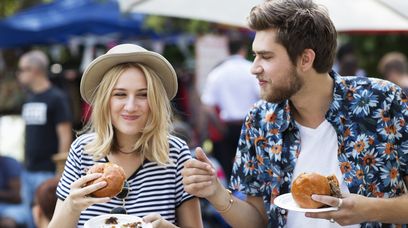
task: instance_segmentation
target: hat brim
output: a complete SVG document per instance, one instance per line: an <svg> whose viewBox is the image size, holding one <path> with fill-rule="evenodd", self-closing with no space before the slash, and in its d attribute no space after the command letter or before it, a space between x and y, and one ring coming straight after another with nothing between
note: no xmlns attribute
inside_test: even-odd
<svg viewBox="0 0 408 228"><path fill-rule="evenodd" d="M177 92L178 85L177 82L177 77L174 69L166 59L157 53L149 51L142 51L144 52L121 53L113 53L100 56L91 62L84 72L81 80L80 89L80 94L85 101L90 104L94 95L96 89L106 72L113 67L119 64L126 63L140 63L152 69L159 76L166 91L167 95L170 100L174 98Z"/></svg>

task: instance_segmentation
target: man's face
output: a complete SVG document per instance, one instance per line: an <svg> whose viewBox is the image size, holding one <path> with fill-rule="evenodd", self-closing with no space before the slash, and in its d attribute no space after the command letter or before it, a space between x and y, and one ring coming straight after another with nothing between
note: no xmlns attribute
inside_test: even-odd
<svg viewBox="0 0 408 228"><path fill-rule="evenodd" d="M255 57L251 71L258 79L261 91L261 98L269 102L278 103L290 98L301 88L303 83L296 71L296 68L291 61L285 48L280 44L275 41L276 34L276 30L272 29L257 31L253 44L253 50Z"/></svg>
<svg viewBox="0 0 408 228"><path fill-rule="evenodd" d="M30 87L30 86L33 82L35 78L36 73L38 73L38 69L32 64L30 62L28 58L27 57L23 57L19 60L17 73L17 78L22 85L26 87Z"/></svg>

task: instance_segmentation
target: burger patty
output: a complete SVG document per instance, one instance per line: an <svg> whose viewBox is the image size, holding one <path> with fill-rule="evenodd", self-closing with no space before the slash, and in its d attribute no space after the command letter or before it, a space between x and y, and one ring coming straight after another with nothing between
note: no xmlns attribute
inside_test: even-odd
<svg viewBox="0 0 408 228"><path fill-rule="evenodd" d="M339 185L337 178L333 175L331 176L327 176L327 178L330 188L331 192L331 196L339 198L342 198L342 196Z"/></svg>

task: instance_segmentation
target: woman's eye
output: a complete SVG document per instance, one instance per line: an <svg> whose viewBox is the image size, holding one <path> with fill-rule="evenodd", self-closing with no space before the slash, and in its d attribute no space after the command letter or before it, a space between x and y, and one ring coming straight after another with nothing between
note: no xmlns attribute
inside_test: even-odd
<svg viewBox="0 0 408 228"><path fill-rule="evenodd" d="M126 94L124 93L114 93L113 96L120 96L118 97L126 96Z"/></svg>
<svg viewBox="0 0 408 228"><path fill-rule="evenodd" d="M141 97L147 97L147 93L142 93L138 95Z"/></svg>

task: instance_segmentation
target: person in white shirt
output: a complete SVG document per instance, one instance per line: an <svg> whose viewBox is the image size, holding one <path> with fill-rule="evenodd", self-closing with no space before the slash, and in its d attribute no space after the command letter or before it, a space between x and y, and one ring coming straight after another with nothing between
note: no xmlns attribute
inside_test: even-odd
<svg viewBox="0 0 408 228"><path fill-rule="evenodd" d="M223 138L219 144L215 143L214 148L214 157L219 160L225 171L228 180L232 170L233 160L235 156L236 148L242 124L247 112L259 98L259 86L255 77L251 74L250 70L252 63L245 58L247 54L247 46L245 40L240 37L232 37L229 41L229 48L230 56L217 66L209 73L201 100L204 105L206 113L211 121L213 121L217 129L223 134Z"/></svg>

